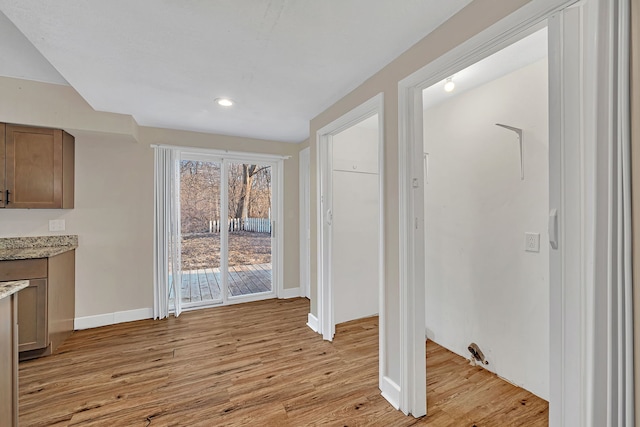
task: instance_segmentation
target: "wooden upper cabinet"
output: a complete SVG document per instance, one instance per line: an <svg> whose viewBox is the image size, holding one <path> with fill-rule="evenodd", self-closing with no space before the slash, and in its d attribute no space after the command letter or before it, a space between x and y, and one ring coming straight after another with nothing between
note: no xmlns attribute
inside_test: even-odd
<svg viewBox="0 0 640 427"><path fill-rule="evenodd" d="M5 207L6 187L5 182L5 133L6 126L4 123L0 123L0 208Z"/></svg>
<svg viewBox="0 0 640 427"><path fill-rule="evenodd" d="M13 125L6 124L4 135L4 161L0 169L0 173L4 178L4 190L2 194L2 205L6 208L44 208L49 209L62 208L66 209L74 207L74 137L61 130Z"/></svg>

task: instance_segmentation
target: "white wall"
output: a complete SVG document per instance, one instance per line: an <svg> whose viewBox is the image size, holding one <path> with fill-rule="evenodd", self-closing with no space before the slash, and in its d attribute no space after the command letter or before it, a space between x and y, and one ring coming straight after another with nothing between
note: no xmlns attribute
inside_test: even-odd
<svg viewBox="0 0 640 427"><path fill-rule="evenodd" d="M64 234L77 234L79 238L76 263L76 318L87 324L102 324L150 316L153 303L153 150L149 144L167 144L288 155L292 157L284 161L284 286L293 295L299 284L298 190L298 146L294 144L172 130L133 126L135 131L128 125L136 123L129 117L96 112L70 87L0 77L0 121L66 128L76 137L75 150L75 208L70 210L26 210L0 209L0 237ZM66 219L66 230L61 233L48 232L48 219Z"/></svg>
<svg viewBox="0 0 640 427"><path fill-rule="evenodd" d="M354 126L333 137L332 152L333 170L332 174L333 186L332 267L332 284L334 307L334 319L336 324L378 314L379 279L378 268L379 264L378 255L379 244L378 135L377 128L365 128ZM377 114L373 119L377 121Z"/></svg>
<svg viewBox="0 0 640 427"><path fill-rule="evenodd" d="M152 276L153 272L152 244L153 238L153 150L148 146L127 141L107 140L98 136L84 136L75 140L75 208L68 210L42 210L0 209L0 237L15 236L65 234L78 234L79 246L76 252L76 318L132 310L147 309L153 306ZM53 233L48 231L49 219L66 219L66 231Z"/></svg>
<svg viewBox="0 0 640 427"><path fill-rule="evenodd" d="M488 369L543 398L549 398L549 259L547 226L548 204L548 105L547 60L544 59L427 110L424 114L425 152L429 153L428 182L425 187L426 249L426 322L428 338L459 354L469 358L468 343L476 342L489 360ZM502 123L524 129L524 180L520 179L519 147L515 133L497 127L494 123ZM524 232L540 233L540 253L524 252Z"/></svg>

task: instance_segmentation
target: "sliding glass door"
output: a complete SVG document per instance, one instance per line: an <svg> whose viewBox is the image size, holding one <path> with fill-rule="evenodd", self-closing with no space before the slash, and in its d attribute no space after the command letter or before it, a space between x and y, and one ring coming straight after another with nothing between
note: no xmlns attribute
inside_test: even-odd
<svg viewBox="0 0 640 427"><path fill-rule="evenodd" d="M222 165L221 161L194 159L182 159L180 163L180 229L182 280L180 295L182 304L185 308L198 302L219 303L223 302L222 293L223 287L221 273L221 233Z"/></svg>
<svg viewBox="0 0 640 427"><path fill-rule="evenodd" d="M272 167L267 165L233 162L229 162L228 167L229 232L228 239L228 246L229 250L227 276L228 289L230 298L239 297L247 295L272 292L272 239L271 235L272 225L271 219L272 197L271 185Z"/></svg>
<svg viewBox="0 0 640 427"><path fill-rule="evenodd" d="M179 239L181 276L179 290L180 306L184 309L275 297L272 269L272 255L275 242L273 231L274 223L273 182L276 163L253 161L249 159L229 159L198 153L181 153L178 188L176 192L180 215L180 235Z"/></svg>

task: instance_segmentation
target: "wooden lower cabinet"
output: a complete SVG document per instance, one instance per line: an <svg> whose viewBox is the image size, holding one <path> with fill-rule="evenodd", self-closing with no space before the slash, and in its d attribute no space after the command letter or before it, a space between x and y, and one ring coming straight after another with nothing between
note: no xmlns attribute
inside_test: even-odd
<svg viewBox="0 0 640 427"><path fill-rule="evenodd" d="M30 359L51 354L73 331L74 327L75 305L75 249L61 254L47 258L23 260L0 261L0 281L29 279L29 286L19 292L18 306L19 340L20 360Z"/></svg>
<svg viewBox="0 0 640 427"><path fill-rule="evenodd" d="M47 278L31 279L28 287L20 291L18 315L18 321L20 326L19 343L19 352L46 348L48 344L47 339L48 335L47 326Z"/></svg>
<svg viewBox="0 0 640 427"><path fill-rule="evenodd" d="M17 305L17 293L5 298L0 299L0 412L0 426L18 426L18 365L17 350L18 342Z"/></svg>

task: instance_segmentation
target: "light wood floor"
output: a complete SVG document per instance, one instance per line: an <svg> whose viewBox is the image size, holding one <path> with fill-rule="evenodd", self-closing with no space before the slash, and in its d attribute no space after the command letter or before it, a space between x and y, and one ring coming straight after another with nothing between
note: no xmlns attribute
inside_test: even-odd
<svg viewBox="0 0 640 427"><path fill-rule="evenodd" d="M165 321L141 321L77 332L62 345L56 355L20 363L20 426L314 426L405 426L420 425L461 427L543 426L547 425L547 402L509 384L431 342L427 342L428 398L429 416L417 420L392 409L380 395L377 385L377 317L339 325L334 343L325 342L305 325L309 306L304 298L286 300L271 300L189 312Z"/></svg>

